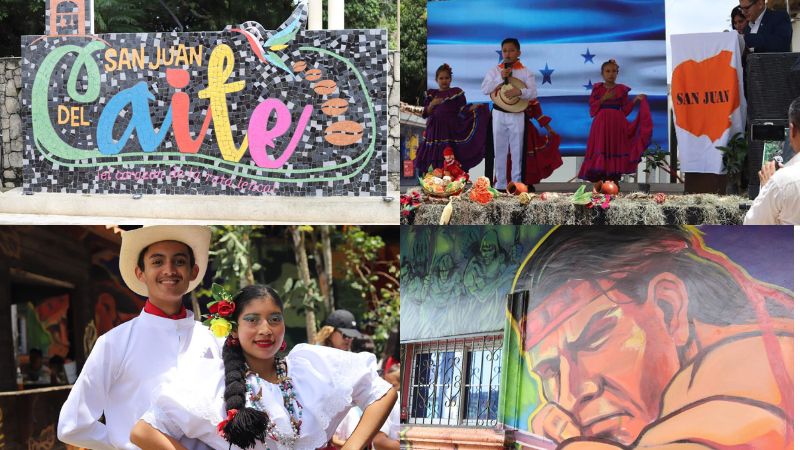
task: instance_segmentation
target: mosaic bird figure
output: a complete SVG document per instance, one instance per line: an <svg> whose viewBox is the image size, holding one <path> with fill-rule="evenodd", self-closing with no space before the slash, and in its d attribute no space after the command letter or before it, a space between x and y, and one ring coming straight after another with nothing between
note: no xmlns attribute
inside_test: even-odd
<svg viewBox="0 0 800 450"><path fill-rule="evenodd" d="M307 10L305 4L300 4L286 21L274 32L268 32L260 23L253 21L248 21L236 27L227 27L226 30L243 33L247 38L252 50L262 62L266 62L290 74L294 73L283 61L277 53L287 48L289 43L295 38L297 34L305 25L307 17Z"/></svg>

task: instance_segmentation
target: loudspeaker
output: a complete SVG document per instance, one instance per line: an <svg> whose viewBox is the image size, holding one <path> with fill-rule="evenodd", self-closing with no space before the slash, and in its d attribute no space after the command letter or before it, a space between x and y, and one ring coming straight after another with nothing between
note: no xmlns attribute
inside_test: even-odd
<svg viewBox="0 0 800 450"><path fill-rule="evenodd" d="M792 100L800 96L800 53L755 53L747 55L746 66L748 117L748 121L773 119L782 120L786 119L789 106Z"/></svg>
<svg viewBox="0 0 800 450"><path fill-rule="evenodd" d="M764 143L773 133L777 137L778 129L788 127L788 108L792 101L800 95L800 53L752 53L746 57L746 88L748 107L748 194L752 200L757 196L760 188L758 173L761 166Z"/></svg>

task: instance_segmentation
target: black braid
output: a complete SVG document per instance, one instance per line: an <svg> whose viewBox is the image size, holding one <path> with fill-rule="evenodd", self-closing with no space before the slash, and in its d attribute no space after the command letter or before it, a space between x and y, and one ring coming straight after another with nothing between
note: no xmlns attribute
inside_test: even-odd
<svg viewBox="0 0 800 450"><path fill-rule="evenodd" d="M237 409L237 414L223 427L224 437L230 444L235 445L243 449L254 447L256 443L265 441L268 422L268 418L265 413L246 406L246 376L247 368L244 355L240 345L230 345L226 342L222 353L225 372L225 387L224 396L226 412L232 409ZM243 288L233 298L236 307L232 321L238 322L239 315L248 303L259 298L270 298L283 312L283 303L279 296L271 287L264 285L251 285Z"/></svg>
<svg viewBox="0 0 800 450"><path fill-rule="evenodd" d="M247 449L255 446L257 442L265 442L268 419L265 414L253 408L246 407L246 383L245 379L246 371L245 359L241 347L237 345L233 346L225 345L223 352L223 359L225 370L225 379L226 383L224 392L225 410L237 409L237 413L223 428L225 438L230 444L235 445L243 449Z"/></svg>

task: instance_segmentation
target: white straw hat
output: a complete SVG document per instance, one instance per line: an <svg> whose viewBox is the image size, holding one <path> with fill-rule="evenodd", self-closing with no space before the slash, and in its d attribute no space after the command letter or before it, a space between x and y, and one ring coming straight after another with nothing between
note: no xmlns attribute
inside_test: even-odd
<svg viewBox="0 0 800 450"><path fill-rule="evenodd" d="M513 99L507 96L506 91L514 87L515 87L521 90L527 88L524 82L512 76L513 77L509 77L509 83L503 85L490 94L490 97L494 103L505 111L515 113L524 111L528 106L529 102L518 97L514 98Z"/></svg>
<svg viewBox="0 0 800 450"><path fill-rule="evenodd" d="M145 283L139 280L135 273L140 253L148 246L161 241L175 241L183 243L190 247L194 255L195 263L199 269L197 277L189 283L187 290L184 294L193 291L202 281L207 267L211 233L210 228L205 226L169 225L162 225L158 226L147 226L137 229L123 232L119 261L119 267L122 278L129 289L142 296L148 296L148 289Z"/></svg>

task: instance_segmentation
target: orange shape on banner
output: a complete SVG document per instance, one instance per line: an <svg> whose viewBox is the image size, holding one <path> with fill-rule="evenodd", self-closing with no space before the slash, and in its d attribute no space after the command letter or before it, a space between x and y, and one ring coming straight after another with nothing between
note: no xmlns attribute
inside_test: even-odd
<svg viewBox="0 0 800 450"><path fill-rule="evenodd" d="M698 137L705 135L713 142L720 138L731 125L730 115L739 108L740 103L737 70L730 64L732 52L725 50L712 57L699 62L690 59L680 64L673 71L671 93L677 126Z"/></svg>

